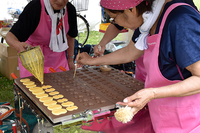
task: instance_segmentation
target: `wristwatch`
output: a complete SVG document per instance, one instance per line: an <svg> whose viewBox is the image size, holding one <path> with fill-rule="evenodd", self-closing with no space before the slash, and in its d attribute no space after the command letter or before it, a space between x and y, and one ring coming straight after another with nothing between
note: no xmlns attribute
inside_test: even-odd
<svg viewBox="0 0 200 133"><path fill-rule="evenodd" d="M66 57L73 59L74 59L74 55L72 56L67 55L69 56Z"/></svg>

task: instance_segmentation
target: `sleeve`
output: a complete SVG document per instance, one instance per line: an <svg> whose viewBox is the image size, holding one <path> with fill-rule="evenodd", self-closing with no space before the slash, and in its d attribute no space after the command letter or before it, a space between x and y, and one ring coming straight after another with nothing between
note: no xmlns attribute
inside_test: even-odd
<svg viewBox="0 0 200 133"><path fill-rule="evenodd" d="M67 4L68 20L69 26L69 30L67 34L71 37L76 37L78 35L77 24L76 10L74 6L69 2Z"/></svg>
<svg viewBox="0 0 200 133"><path fill-rule="evenodd" d="M200 17L199 13L190 7L186 7L185 9L181 11L182 12L178 14L173 21L170 22L169 31L170 31L170 35L172 39L170 41L172 44L172 48L174 55L174 59L175 59L178 66L183 69L192 64L200 60ZM182 15L178 15L180 14L182 14Z"/></svg>
<svg viewBox="0 0 200 133"><path fill-rule="evenodd" d="M117 29L122 30L125 28L117 24L114 24Z"/></svg>
<svg viewBox="0 0 200 133"><path fill-rule="evenodd" d="M41 5L40 0L34 0L30 2L29 2L27 6L25 7L23 11L20 15L18 20L12 27L10 31L11 32L17 37L19 41L23 42L27 40L32 33L34 32L37 27L39 23L41 11Z"/></svg>
<svg viewBox="0 0 200 133"><path fill-rule="evenodd" d="M135 44L137 42L138 38L141 33L140 32L138 27L134 32L133 37L132 35L132 40Z"/></svg>

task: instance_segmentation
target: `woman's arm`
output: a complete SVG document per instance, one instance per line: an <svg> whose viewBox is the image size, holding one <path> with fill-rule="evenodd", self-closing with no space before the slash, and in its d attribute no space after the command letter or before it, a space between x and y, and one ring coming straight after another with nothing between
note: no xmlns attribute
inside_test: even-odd
<svg viewBox="0 0 200 133"><path fill-rule="evenodd" d="M155 96L153 97L157 98L174 97L180 97L187 96L195 94L200 93L200 61L197 61L197 62L185 68L192 73L192 76L182 81L175 84L164 87L157 88L153 88L150 90L154 91Z"/></svg>
<svg viewBox="0 0 200 133"><path fill-rule="evenodd" d="M8 45L12 47L18 51L19 52L20 52L24 51L27 47L28 46L32 47L30 46L32 45L28 45L30 44L24 42L20 42L14 34L10 32L8 32L5 39Z"/></svg>
<svg viewBox="0 0 200 133"><path fill-rule="evenodd" d="M130 62L137 59L138 58L145 52L143 51L138 50L135 46L135 43L133 41L129 41L131 42L125 47L109 54L96 58L94 58L90 57L87 53L81 53L79 57L79 59L77 59L78 64L80 65L84 64L85 65L112 65L126 63Z"/></svg>
<svg viewBox="0 0 200 133"><path fill-rule="evenodd" d="M110 24L106 30L104 35L100 42L99 43L99 44L94 47L94 52L95 56L98 56L103 54L104 53L106 44L107 44L117 36L120 32L119 28L118 30L117 28L114 24ZM99 52L98 45L102 46L101 47L101 52Z"/></svg>
<svg viewBox="0 0 200 133"><path fill-rule="evenodd" d="M75 68L74 61L74 46L75 38L71 37L68 35L67 34L67 38L69 49L68 47L67 52L68 56L67 54L68 58L68 61L69 69L72 70Z"/></svg>
<svg viewBox="0 0 200 133"><path fill-rule="evenodd" d="M124 99L124 102L118 102L118 104L126 106L127 105L131 107L135 107L132 110L134 114L138 112L141 109L150 101L154 99L164 98L169 97L181 97L188 96L200 93L200 61L197 61L197 62L185 68L192 73L192 76L184 80L174 84L166 86L155 88L151 88L143 89L137 92L133 95Z"/></svg>

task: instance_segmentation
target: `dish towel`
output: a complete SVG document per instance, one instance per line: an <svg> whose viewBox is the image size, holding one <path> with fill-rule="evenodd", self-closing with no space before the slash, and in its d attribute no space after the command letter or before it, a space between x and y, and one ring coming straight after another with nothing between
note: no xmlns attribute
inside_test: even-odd
<svg viewBox="0 0 200 133"><path fill-rule="evenodd" d="M151 28L156 21L165 2L165 0L155 0L153 3L152 7L152 11L148 11L143 13L142 15L144 23L139 27L139 29L141 33L137 40L136 44L135 45L136 48L140 50L144 50L148 48L147 43L146 44L147 37Z"/></svg>
<svg viewBox="0 0 200 133"><path fill-rule="evenodd" d="M60 52L65 51L68 47L68 45L66 35L64 21L64 19L66 8L65 6L63 9L61 9L59 13L54 13L54 11L51 5L49 0L44 0L45 7L50 17L52 22L52 26L50 42L49 45L50 49L54 51L55 52Z"/></svg>

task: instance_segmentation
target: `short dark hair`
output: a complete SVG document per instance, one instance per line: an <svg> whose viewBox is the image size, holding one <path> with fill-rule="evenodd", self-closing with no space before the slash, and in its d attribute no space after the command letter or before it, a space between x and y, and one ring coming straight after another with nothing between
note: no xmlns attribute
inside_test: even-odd
<svg viewBox="0 0 200 133"><path fill-rule="evenodd" d="M137 7L136 5L136 8L138 12L138 16L143 14L144 12L148 11L152 11L152 5L154 0L144 0L146 1L142 1ZM105 8L103 9L106 9L113 13L118 13L118 12L122 13L125 11L123 10L113 10Z"/></svg>

